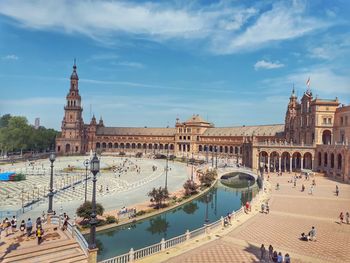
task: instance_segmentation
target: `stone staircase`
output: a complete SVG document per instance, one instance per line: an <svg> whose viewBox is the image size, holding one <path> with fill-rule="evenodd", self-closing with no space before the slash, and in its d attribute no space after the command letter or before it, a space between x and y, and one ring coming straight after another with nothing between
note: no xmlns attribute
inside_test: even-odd
<svg viewBox="0 0 350 263"><path fill-rule="evenodd" d="M23 248L18 248L10 253L6 255L0 255L0 262L9 263L55 263L53 262L72 263L74 262L79 263L87 263L87 257L81 249L78 243L71 239L66 240L61 240L46 244L44 243L34 246L30 246Z"/></svg>

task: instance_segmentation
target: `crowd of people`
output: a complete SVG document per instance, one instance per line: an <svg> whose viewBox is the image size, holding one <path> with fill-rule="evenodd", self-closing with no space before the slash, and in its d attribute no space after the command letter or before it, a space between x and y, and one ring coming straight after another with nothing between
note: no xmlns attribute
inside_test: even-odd
<svg viewBox="0 0 350 263"><path fill-rule="evenodd" d="M22 220L20 226L19 224L19 229L17 229L17 219L14 215L11 219L7 218L6 218L1 222L0 227L0 238L1 240L2 232L5 232L5 237L7 237L14 234L18 231L21 231L21 236L25 236L30 237L34 234L38 239L38 245L40 245L42 241L42 239L44 232L42 225L45 219L41 217L36 218L35 228L36 228L34 232L33 231L33 223L30 217L26 220L28 221Z"/></svg>
<svg viewBox="0 0 350 263"><path fill-rule="evenodd" d="M260 248L260 260L268 262L289 263L291 262L291 259L288 253L287 252L283 258L283 256L281 252L277 252L276 249L275 251L272 245L269 245L268 250L268 252L266 249L263 243Z"/></svg>

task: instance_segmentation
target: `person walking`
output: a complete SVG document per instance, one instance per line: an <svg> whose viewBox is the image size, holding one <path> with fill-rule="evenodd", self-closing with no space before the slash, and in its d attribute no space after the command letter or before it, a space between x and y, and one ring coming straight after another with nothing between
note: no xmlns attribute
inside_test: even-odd
<svg viewBox="0 0 350 263"><path fill-rule="evenodd" d="M16 216L13 216L12 220L11 221L12 234L13 233L17 232L16 231L17 225L17 221Z"/></svg>
<svg viewBox="0 0 350 263"><path fill-rule="evenodd" d="M262 260L260 261L265 260L266 248L265 250L264 244L262 244L260 249L261 255L260 260Z"/></svg>
<svg viewBox="0 0 350 263"><path fill-rule="evenodd" d="M265 211L265 204L263 202L261 205L261 212L264 213Z"/></svg>
<svg viewBox="0 0 350 263"><path fill-rule="evenodd" d="M26 225L27 235L28 237L31 236L32 232L32 228L33 228L32 222L30 218L28 218Z"/></svg>
<svg viewBox="0 0 350 263"><path fill-rule="evenodd" d="M5 230L6 238L9 234L9 231L11 224L7 217L6 217L4 221L3 222L3 229Z"/></svg>
<svg viewBox="0 0 350 263"><path fill-rule="evenodd" d="M38 225L37 229L36 230L36 235L38 239L37 242L38 240L38 244L39 246L42 241L42 237L44 232L41 225Z"/></svg>
<svg viewBox="0 0 350 263"><path fill-rule="evenodd" d="M268 250L269 251L268 260L269 262L271 260L272 262L273 252L273 248L271 244L270 243Z"/></svg>
<svg viewBox="0 0 350 263"><path fill-rule="evenodd" d="M269 205L267 202L265 206L266 214L269 214L270 208L269 210Z"/></svg>
<svg viewBox="0 0 350 263"><path fill-rule="evenodd" d="M340 224L342 224L344 219L344 215L342 211L339 216L340 222Z"/></svg>
<svg viewBox="0 0 350 263"><path fill-rule="evenodd" d="M25 220L22 220L20 226L20 231L22 232L22 236L23 235L26 228Z"/></svg>
<svg viewBox="0 0 350 263"><path fill-rule="evenodd" d="M336 192L335 190L336 196L339 196L339 188L337 184L336 186Z"/></svg>
<svg viewBox="0 0 350 263"><path fill-rule="evenodd" d="M346 223L347 224L349 224L350 222L350 216L349 212L346 212L346 217L345 215Z"/></svg>

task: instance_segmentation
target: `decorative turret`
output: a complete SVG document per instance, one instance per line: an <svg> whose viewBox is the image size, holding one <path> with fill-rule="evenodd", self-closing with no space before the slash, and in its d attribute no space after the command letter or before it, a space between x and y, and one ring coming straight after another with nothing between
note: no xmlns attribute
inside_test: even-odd
<svg viewBox="0 0 350 263"><path fill-rule="evenodd" d="M94 114L91 120L90 125L96 125L97 124L96 119Z"/></svg>
<svg viewBox="0 0 350 263"><path fill-rule="evenodd" d="M104 125L103 120L101 115L98 125L100 125L98 126L104 127Z"/></svg>

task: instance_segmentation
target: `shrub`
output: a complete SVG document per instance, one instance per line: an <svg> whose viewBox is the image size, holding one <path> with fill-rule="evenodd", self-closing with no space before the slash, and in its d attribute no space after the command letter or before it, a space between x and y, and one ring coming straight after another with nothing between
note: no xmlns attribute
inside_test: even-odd
<svg viewBox="0 0 350 263"><path fill-rule="evenodd" d="M76 213L79 217L83 218L83 220L89 219L91 218L92 208L92 202L90 201L88 201L84 203L79 207L77 208ZM104 209L102 205L98 203L96 205L96 211L97 215L103 215Z"/></svg>
<svg viewBox="0 0 350 263"><path fill-rule="evenodd" d="M165 188L160 187L158 188L153 188L148 194L148 196L152 198L151 201L152 203L153 201L156 205L156 208L158 208L162 207L162 202L166 200L169 196L168 190Z"/></svg>
<svg viewBox="0 0 350 263"><path fill-rule="evenodd" d="M185 196L189 196L193 194L197 193L197 188L198 188L195 182L191 180L187 180L184 184L183 186L185 191Z"/></svg>
<svg viewBox="0 0 350 263"><path fill-rule="evenodd" d="M13 181L21 181L26 179L26 176L24 174L20 173L16 174L13 178Z"/></svg>
<svg viewBox="0 0 350 263"><path fill-rule="evenodd" d="M135 215L137 216L141 216L147 213L145 212L147 211L142 210L138 211Z"/></svg>
<svg viewBox="0 0 350 263"><path fill-rule="evenodd" d="M201 186L204 187L209 187L215 179L217 175L216 171L215 170L213 171L208 171L204 173L204 174L199 177L200 183L201 181Z"/></svg>
<svg viewBox="0 0 350 263"><path fill-rule="evenodd" d="M118 223L118 221L115 216L110 215L106 217L106 222L107 224Z"/></svg>

